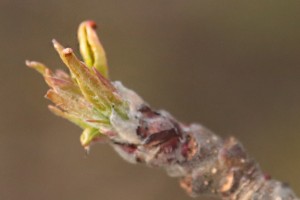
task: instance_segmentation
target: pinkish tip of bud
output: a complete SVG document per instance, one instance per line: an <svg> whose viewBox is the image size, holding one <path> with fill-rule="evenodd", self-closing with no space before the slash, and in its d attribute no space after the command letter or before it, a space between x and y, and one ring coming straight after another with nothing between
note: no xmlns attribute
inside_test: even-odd
<svg viewBox="0 0 300 200"><path fill-rule="evenodd" d="M33 67L31 66L32 62L28 60L26 60L25 63L28 67Z"/></svg>
<svg viewBox="0 0 300 200"><path fill-rule="evenodd" d="M73 52L74 51L70 48L66 48L63 50L63 54L67 56L67 55L71 55Z"/></svg>
<svg viewBox="0 0 300 200"><path fill-rule="evenodd" d="M92 27L90 28L96 29L97 28L97 24L92 20L90 20L86 22L88 26Z"/></svg>
<svg viewBox="0 0 300 200"><path fill-rule="evenodd" d="M52 39L52 43L55 45L57 43L56 39Z"/></svg>

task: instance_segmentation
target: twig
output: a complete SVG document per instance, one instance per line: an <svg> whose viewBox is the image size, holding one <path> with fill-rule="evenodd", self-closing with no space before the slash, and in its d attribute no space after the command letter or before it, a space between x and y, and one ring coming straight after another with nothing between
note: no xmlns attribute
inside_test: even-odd
<svg viewBox="0 0 300 200"><path fill-rule="evenodd" d="M84 129L80 141L87 151L93 143L106 138L116 151L127 161L133 163L142 163L152 167L160 167L165 169L170 176L180 178L180 185L189 194L194 197L202 195L215 195L221 199L240 200L294 200L298 199L292 190L285 184L275 180L262 172L256 161L249 157L241 143L232 137L224 140L199 124L184 124L179 122L164 110L156 111L154 110L134 92L126 88L119 82L111 82L108 78L108 69L104 50L95 32L95 22L87 21L80 25L78 33L81 53L85 63L78 60L71 48L65 48L56 41L53 41L54 46L63 61L71 72L71 77L63 71L52 72L41 63L27 61L26 64L42 74L50 88L46 96L56 105L48 108L57 115L67 119Z"/></svg>

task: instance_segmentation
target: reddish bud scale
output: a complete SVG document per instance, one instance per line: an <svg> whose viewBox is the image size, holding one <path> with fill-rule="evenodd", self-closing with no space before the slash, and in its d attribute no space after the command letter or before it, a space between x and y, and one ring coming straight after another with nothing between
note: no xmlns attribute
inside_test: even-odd
<svg viewBox="0 0 300 200"><path fill-rule="evenodd" d="M150 166L164 167L171 176L182 177L180 184L191 196L198 196L204 194L215 195L225 199L241 200L248 199L260 195L259 200L273 200L274 193L270 193L268 188L277 186L278 182L265 177L256 163L249 157L241 144L234 138L230 138L224 141L206 129L199 125L193 124L189 126L178 123L169 115L162 111L158 112L152 110L148 107L143 106L139 111L139 125L135 133L141 138L142 143L136 146L131 144L114 144L122 147L120 155L127 160L131 162L133 161L141 163L145 163ZM284 192L287 189L281 188Z"/></svg>
<svg viewBox="0 0 300 200"><path fill-rule="evenodd" d="M182 154L187 160L191 160L193 158L197 151L197 145L195 141L192 137L188 135L187 138L186 142L182 145L182 150L181 152Z"/></svg>

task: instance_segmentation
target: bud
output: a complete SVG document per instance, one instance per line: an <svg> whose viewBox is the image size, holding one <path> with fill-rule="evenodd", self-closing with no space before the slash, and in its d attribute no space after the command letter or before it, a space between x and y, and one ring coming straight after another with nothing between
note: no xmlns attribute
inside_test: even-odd
<svg viewBox="0 0 300 200"><path fill-rule="evenodd" d="M91 21L86 21L81 23L78 29L78 36L80 51L84 61L88 67L94 67L106 78L108 78L108 71L106 55L102 45L97 35L95 30L96 26L95 22Z"/></svg>
<svg viewBox="0 0 300 200"><path fill-rule="evenodd" d="M129 109L126 100L122 98L117 90L108 78L108 74L107 63L105 53L94 29L95 25L92 21L87 21L80 24L78 32L78 37L80 45L80 49L84 62L80 61L76 56L71 48L65 48L55 40L52 41L55 49L58 53L61 59L70 71L71 75L61 70L57 70L53 72L41 63L33 61L26 61L26 65L38 71L44 78L50 88L45 96L47 98L56 105L49 105L49 109L55 114L68 120L82 128L84 130L80 138L81 145L88 149L92 142L97 141L100 137L115 131L110 120L112 113L119 115L120 119L127 121Z"/></svg>

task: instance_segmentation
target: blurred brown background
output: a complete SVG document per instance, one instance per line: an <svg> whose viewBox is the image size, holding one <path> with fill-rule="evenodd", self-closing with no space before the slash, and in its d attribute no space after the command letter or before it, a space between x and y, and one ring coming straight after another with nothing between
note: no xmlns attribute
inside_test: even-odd
<svg viewBox="0 0 300 200"><path fill-rule="evenodd" d="M0 42L1 46L0 103L0 200L51 200L55 199L74 200L86 199L91 200L113 200L117 199L142 200L190 199L179 187L176 179L168 178L164 171L126 163L107 145L95 145L90 155L86 158L79 142L80 129L73 125L51 114L46 107L49 102L43 98L47 87L37 73L25 67L24 60L31 59L45 62L52 68L64 68L51 45L51 39L55 38L64 44L77 48L76 33L78 24L83 20L92 19L98 23L98 29L107 52L110 66L111 77L115 80L120 80L129 87L137 91L154 107L167 109L179 119L188 122L200 122L224 137L231 135L238 137L266 171L274 177L287 182L300 194L300 55L300 1L295 0L235 1L200 0L196 1L168 0L153 1L123 0L69 0L52 1L30 0L0 0Z"/></svg>

